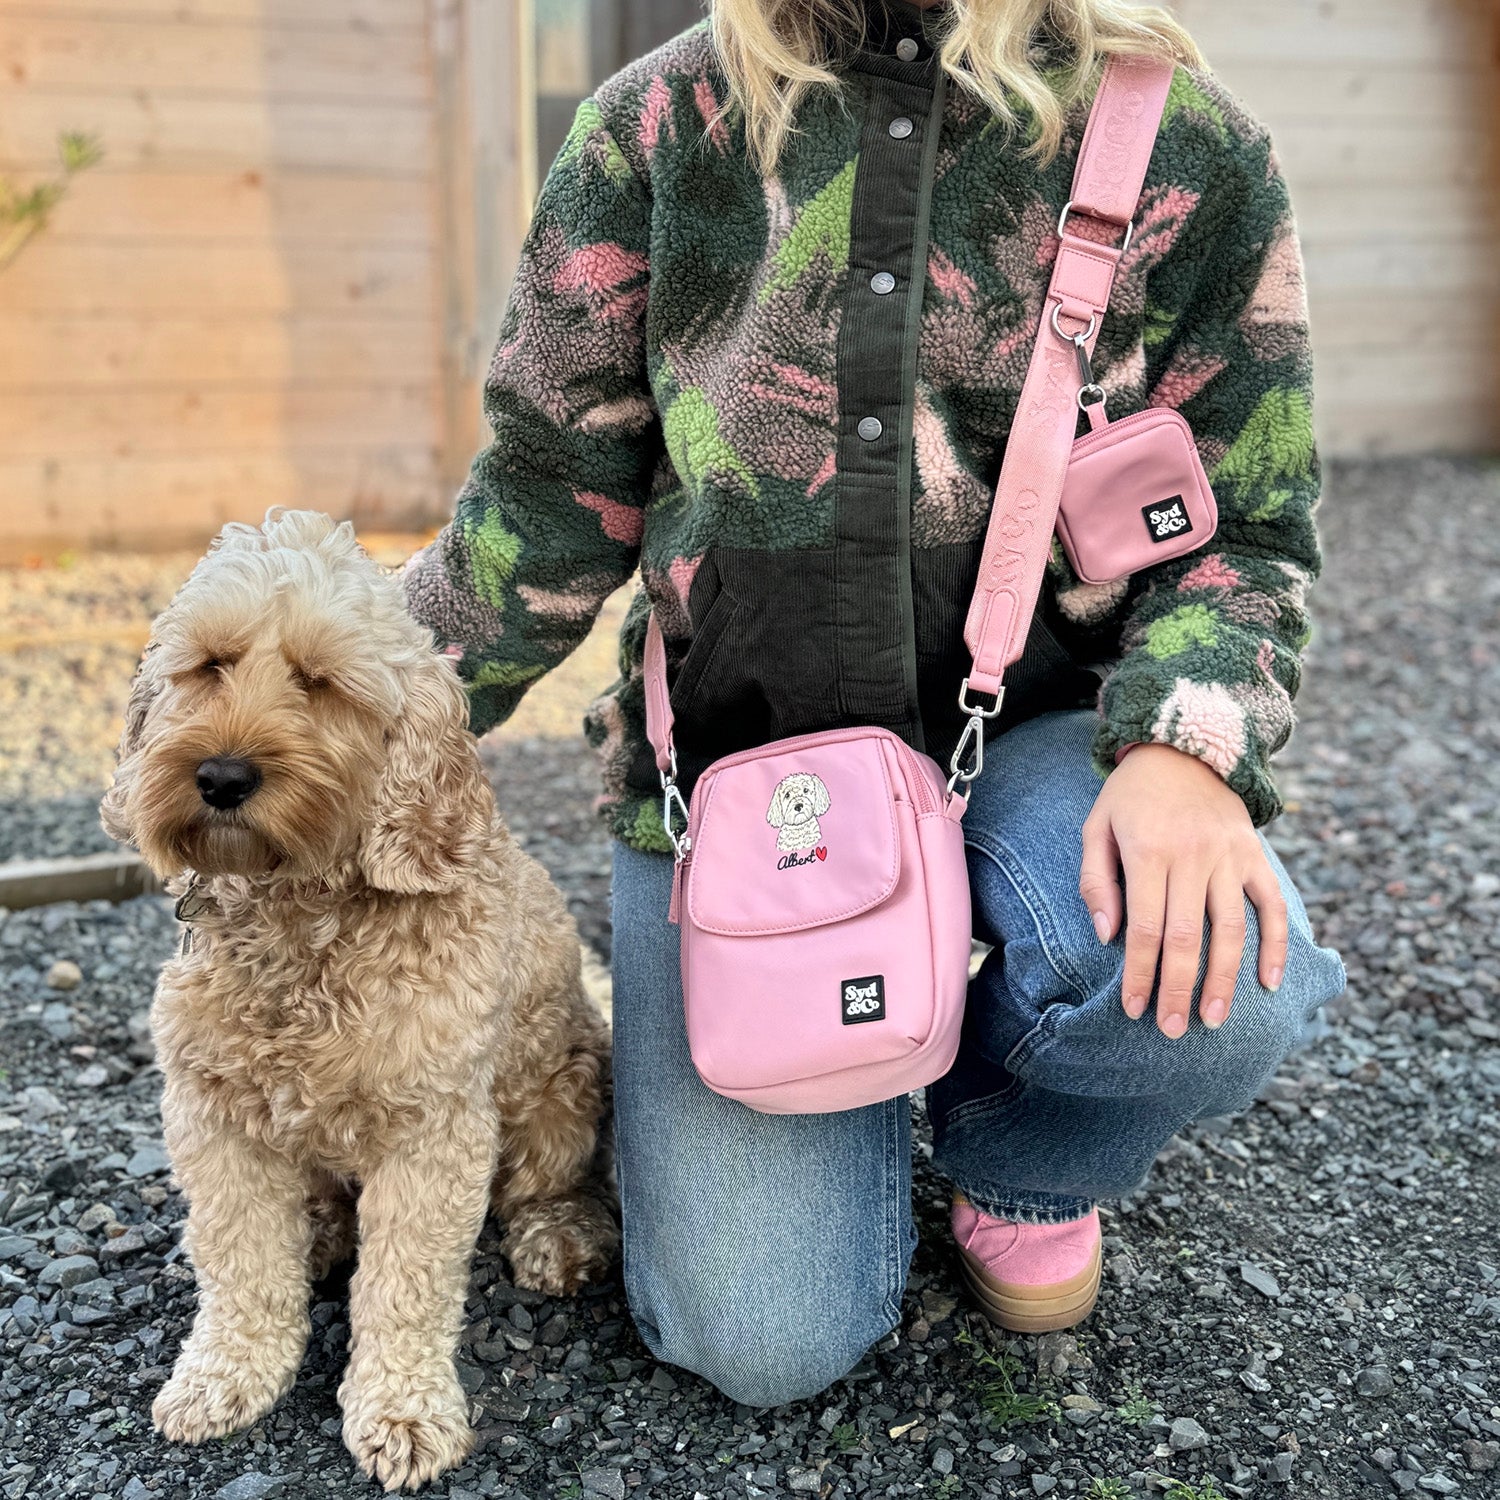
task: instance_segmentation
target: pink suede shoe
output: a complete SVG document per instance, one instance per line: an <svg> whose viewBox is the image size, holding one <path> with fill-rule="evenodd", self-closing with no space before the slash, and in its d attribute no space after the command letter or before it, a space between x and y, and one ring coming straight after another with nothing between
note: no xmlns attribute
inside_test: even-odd
<svg viewBox="0 0 1500 1500"><path fill-rule="evenodd" d="M987 1317L1004 1329L1022 1333L1037 1333L1071 1328L1088 1316L1097 1300L1101 1270L1101 1235L1097 1209L1078 1219L1057 1224L1035 1225L999 1220L977 1210L960 1194L955 1194L951 1214L951 1227L959 1247L962 1272Z"/></svg>

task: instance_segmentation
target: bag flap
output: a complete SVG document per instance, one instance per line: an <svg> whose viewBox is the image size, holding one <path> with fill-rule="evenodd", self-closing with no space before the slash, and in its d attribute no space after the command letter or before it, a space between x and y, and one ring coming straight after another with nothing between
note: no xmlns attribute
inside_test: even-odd
<svg viewBox="0 0 1500 1500"><path fill-rule="evenodd" d="M703 808L695 826L687 884L689 917L698 928L728 936L794 932L846 919L884 902L894 890L899 876L900 838L891 777L881 737L840 734L838 738L811 738L782 751L748 756L707 772L694 793Z"/></svg>

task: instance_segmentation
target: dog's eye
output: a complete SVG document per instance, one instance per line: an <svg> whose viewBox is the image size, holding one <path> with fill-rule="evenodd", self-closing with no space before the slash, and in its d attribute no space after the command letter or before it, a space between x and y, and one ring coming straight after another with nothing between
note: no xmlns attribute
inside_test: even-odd
<svg viewBox="0 0 1500 1500"><path fill-rule="evenodd" d="M233 665L232 660L226 657L211 657L202 663L199 670L204 673L212 675L219 675Z"/></svg>
<svg viewBox="0 0 1500 1500"><path fill-rule="evenodd" d="M293 665L291 670L294 680L301 689L310 693L325 688L329 686L329 679L309 671L298 665Z"/></svg>

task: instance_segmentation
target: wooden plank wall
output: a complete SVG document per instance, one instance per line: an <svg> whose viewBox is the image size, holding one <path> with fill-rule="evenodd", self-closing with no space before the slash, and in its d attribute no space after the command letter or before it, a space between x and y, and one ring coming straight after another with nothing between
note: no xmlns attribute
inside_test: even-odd
<svg viewBox="0 0 1500 1500"><path fill-rule="evenodd" d="M1500 224L1500 111L1500 8L1489 0L1178 0L1174 7L1227 85L1270 127L1292 188L1308 272L1316 364L1316 414L1325 451L1346 454L1500 450L1500 369L1493 352L1500 325L1500 257L1493 251Z"/></svg>
<svg viewBox="0 0 1500 1500"><path fill-rule="evenodd" d="M132 545L204 537L228 517L256 519L272 503L314 504L380 527L425 521L445 499L440 473L443 418L433 90L425 0L0 0L0 170L25 181L49 169L58 130L96 130L108 153L0 280L0 556L63 542Z"/></svg>
<svg viewBox="0 0 1500 1500"><path fill-rule="evenodd" d="M58 130L97 130L109 153L0 281L0 558L66 544L198 542L229 516L255 518L271 503L315 504L377 527L438 520L479 441L478 386L535 188L539 140L529 113L532 0L0 0L0 170L26 181L48 170ZM1293 188L1308 261L1318 362L1318 417L1327 453L1494 449L1500 444L1500 395L1491 348L1500 326L1495 147L1500 68L1491 0L1176 0L1223 79L1273 128ZM563 99L595 60L549 61L543 28L540 82Z"/></svg>

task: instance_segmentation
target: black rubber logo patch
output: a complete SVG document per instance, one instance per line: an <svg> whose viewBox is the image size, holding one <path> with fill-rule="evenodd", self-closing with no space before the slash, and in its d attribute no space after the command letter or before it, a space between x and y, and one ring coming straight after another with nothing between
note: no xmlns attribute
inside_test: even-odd
<svg viewBox="0 0 1500 1500"><path fill-rule="evenodd" d="M1193 528L1181 494L1141 508L1148 532L1153 543L1162 543L1191 532Z"/></svg>
<svg viewBox="0 0 1500 1500"><path fill-rule="evenodd" d="M844 980L841 985L841 1011L843 1024L854 1024L885 1019L885 1000L883 975Z"/></svg>

